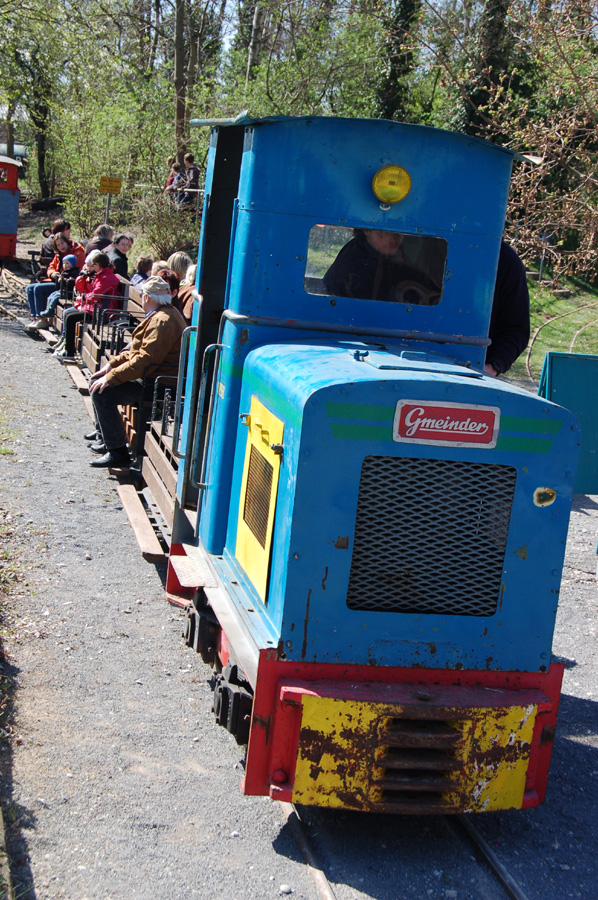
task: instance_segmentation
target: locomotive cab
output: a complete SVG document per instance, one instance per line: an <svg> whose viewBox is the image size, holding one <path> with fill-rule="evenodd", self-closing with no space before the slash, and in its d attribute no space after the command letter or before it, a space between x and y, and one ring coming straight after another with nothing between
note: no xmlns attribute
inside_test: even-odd
<svg viewBox="0 0 598 900"><path fill-rule="evenodd" d="M306 118L247 121L218 126L212 134L198 273L202 303L195 316L183 373L182 456L167 589L190 602L187 640L221 671L214 704L218 720L249 746L244 791L326 806L402 812L476 811L535 805L543 799L563 669L550 656L572 488L578 425L567 411L483 373L489 324L513 154L462 135L380 121Z"/></svg>

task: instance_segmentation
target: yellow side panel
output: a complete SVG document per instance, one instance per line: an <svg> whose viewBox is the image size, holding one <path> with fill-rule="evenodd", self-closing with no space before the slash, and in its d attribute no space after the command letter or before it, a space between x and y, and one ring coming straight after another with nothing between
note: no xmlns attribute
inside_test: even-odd
<svg viewBox="0 0 598 900"><path fill-rule="evenodd" d="M383 761L387 750L379 736L388 720L413 721L413 707L325 698L305 694L302 698L302 714L296 770L292 800L303 804L360 809L374 809L384 801L383 791L377 782L385 780ZM436 795L449 812L485 811L521 807L537 708L532 705L451 710L447 707L441 711L442 719L462 735L453 753L459 768L451 776L458 786Z"/></svg>
<svg viewBox="0 0 598 900"><path fill-rule="evenodd" d="M464 791L471 801L464 811L478 812L521 807L525 786L529 755L536 715L536 706L524 707L513 707L484 710L485 714L472 722L466 723L469 732L466 746L475 748L474 765L465 763ZM456 798L448 794L449 801Z"/></svg>
<svg viewBox="0 0 598 900"><path fill-rule="evenodd" d="M376 726L382 711L379 704L360 703L304 695L297 765L293 790L293 802L339 807L350 806L358 809L369 803L375 747ZM347 797L354 798L355 802L347 803Z"/></svg>
<svg viewBox="0 0 598 900"><path fill-rule="evenodd" d="M248 426L248 435L242 483L237 532L236 557L264 603L266 602L269 567L280 464L280 455L274 452L271 445L283 445L284 424L258 400L252 396Z"/></svg>

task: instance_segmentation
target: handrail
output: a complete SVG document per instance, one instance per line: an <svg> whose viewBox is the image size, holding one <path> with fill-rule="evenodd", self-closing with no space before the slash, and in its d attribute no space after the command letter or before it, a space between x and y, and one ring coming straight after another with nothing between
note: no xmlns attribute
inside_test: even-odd
<svg viewBox="0 0 598 900"><path fill-rule="evenodd" d="M229 309L225 309L223 313L225 318L235 324L241 325L245 324L265 327L286 328L296 330L355 335L437 343L448 343L479 347L488 347L491 342L489 338L449 334L420 332L400 329L386 329L368 326L337 325L309 320L269 318L265 317L246 315L233 312Z"/></svg>
<svg viewBox="0 0 598 900"><path fill-rule="evenodd" d="M204 482L206 447L202 456L202 465L199 480L197 478L197 468L199 444L204 417L204 410L209 363L209 356L213 353L220 353L224 346L220 343L207 345L203 355L200 387L197 408L198 412L195 425L192 452L192 464L190 474L190 480L193 486L200 490L204 490L206 486ZM206 436L208 435L211 418L213 393L216 385L216 379L214 379L208 412L208 419L206 427Z"/></svg>
<svg viewBox="0 0 598 900"><path fill-rule="evenodd" d="M185 455L180 453L179 448L180 438L179 436L183 389L183 385L186 379L186 375L187 361L190 337L193 332L197 333L197 327L193 326L189 326L184 329L181 339L179 359L179 365L173 427L173 438L172 453L178 459L183 459Z"/></svg>

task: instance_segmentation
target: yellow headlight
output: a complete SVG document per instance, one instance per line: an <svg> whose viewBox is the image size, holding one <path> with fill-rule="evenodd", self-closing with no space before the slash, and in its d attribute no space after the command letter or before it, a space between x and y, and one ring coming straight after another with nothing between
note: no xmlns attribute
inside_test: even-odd
<svg viewBox="0 0 598 900"><path fill-rule="evenodd" d="M378 171L373 179L372 185L375 196L382 202L386 204L392 204L400 201L408 194L411 188L411 178L408 172L400 166L394 165L387 165Z"/></svg>

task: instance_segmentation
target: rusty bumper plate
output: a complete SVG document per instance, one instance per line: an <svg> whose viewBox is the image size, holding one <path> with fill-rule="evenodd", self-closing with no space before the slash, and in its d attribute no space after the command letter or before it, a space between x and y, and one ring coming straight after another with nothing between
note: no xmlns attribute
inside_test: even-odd
<svg viewBox="0 0 598 900"><path fill-rule="evenodd" d="M458 686L290 681L279 685L274 727L274 748L270 795L304 804L362 810L415 813L479 812L536 805L523 799L529 786L530 750L541 739L536 724L538 713L551 709L551 699L541 691Z"/></svg>

